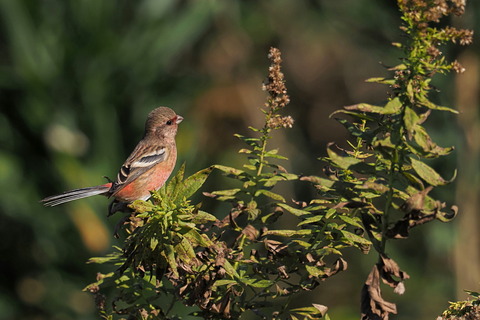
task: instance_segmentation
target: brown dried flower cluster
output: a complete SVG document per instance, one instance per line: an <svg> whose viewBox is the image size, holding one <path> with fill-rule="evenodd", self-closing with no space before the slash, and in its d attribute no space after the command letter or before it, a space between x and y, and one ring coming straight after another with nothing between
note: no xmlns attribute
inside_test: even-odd
<svg viewBox="0 0 480 320"><path fill-rule="evenodd" d="M410 18L415 21L424 23L429 22L438 22L442 17L454 14L458 16L464 14L465 8L466 0L399 0L399 5L409 11Z"/></svg>
<svg viewBox="0 0 480 320"><path fill-rule="evenodd" d="M269 68L268 82L263 85L263 90L268 92L271 97L272 98L266 103L266 107L276 110L283 108L290 103L289 98L285 84L284 75L281 70L281 62L282 62L280 49L271 47L268 57L272 62L271 66Z"/></svg>
<svg viewBox="0 0 480 320"><path fill-rule="evenodd" d="M277 129L282 127L285 128L291 128L293 127L294 119L290 116L284 116L284 117L277 115L275 115L275 116L269 119L268 118L267 125L268 127L273 129Z"/></svg>
<svg viewBox="0 0 480 320"><path fill-rule="evenodd" d="M294 121L291 116L281 116L276 113L281 109L287 106L290 101L285 84L284 74L281 70L281 64L282 62L280 49L271 47L268 57L272 62L269 68L269 73L267 82L263 84L262 89L268 92L270 96L265 104L266 107L270 116L267 121L267 127L271 129L286 128L292 128Z"/></svg>

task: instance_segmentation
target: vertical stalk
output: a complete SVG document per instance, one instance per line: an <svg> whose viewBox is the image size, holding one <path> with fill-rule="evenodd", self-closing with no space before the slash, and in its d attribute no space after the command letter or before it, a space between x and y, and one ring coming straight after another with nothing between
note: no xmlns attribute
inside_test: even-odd
<svg viewBox="0 0 480 320"><path fill-rule="evenodd" d="M259 157L259 166L257 172L257 176L260 176L262 172L264 164L264 160L265 156L267 141L269 137L269 133L271 129L267 127L268 121L270 117L270 114L267 114L266 119L265 125L262 131L263 136L262 134L261 140L262 142L261 149Z"/></svg>

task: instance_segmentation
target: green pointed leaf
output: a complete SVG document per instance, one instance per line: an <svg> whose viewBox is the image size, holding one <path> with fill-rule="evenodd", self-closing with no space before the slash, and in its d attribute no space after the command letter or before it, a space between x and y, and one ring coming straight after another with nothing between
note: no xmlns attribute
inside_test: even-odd
<svg viewBox="0 0 480 320"><path fill-rule="evenodd" d="M420 100L420 104L430 109L435 110L451 112L452 113L457 114L460 113L456 110L448 107L440 106L437 105L433 103L426 98L424 98Z"/></svg>
<svg viewBox="0 0 480 320"><path fill-rule="evenodd" d="M151 238L150 239L150 247L151 251L154 251L156 248L159 242L159 240L157 238L153 237Z"/></svg>
<svg viewBox="0 0 480 320"><path fill-rule="evenodd" d="M347 169L352 166L361 163L362 161L356 158L349 156L344 156L346 157L341 156L334 152L331 148L327 148L327 151L329 159L335 164L339 167L343 169Z"/></svg>
<svg viewBox="0 0 480 320"><path fill-rule="evenodd" d="M316 304L312 304L312 307L305 307L293 309L290 310L290 312L298 313L299 314L307 317L307 319L318 319L316 318L312 318L312 316L318 316L323 317L326 313L328 309L328 308L322 305Z"/></svg>
<svg viewBox="0 0 480 320"><path fill-rule="evenodd" d="M162 253L162 254L165 258L172 271L175 275L177 277L179 276L178 271L178 267L175 256L175 251L174 247L170 244L165 244L165 249Z"/></svg>
<svg viewBox="0 0 480 320"><path fill-rule="evenodd" d="M257 170L257 167L254 165L252 165L244 164L243 167L248 170L255 171Z"/></svg>
<svg viewBox="0 0 480 320"><path fill-rule="evenodd" d="M208 237L206 234L201 234L196 230L195 229L191 229L191 230L184 234L183 236L192 243L195 247L198 246L206 248L213 246L214 244Z"/></svg>
<svg viewBox="0 0 480 320"><path fill-rule="evenodd" d="M221 280L217 280L213 285L213 287L217 287L226 285L227 286L236 285L238 282L236 280L228 279L223 279Z"/></svg>
<svg viewBox="0 0 480 320"><path fill-rule="evenodd" d="M230 167L221 165L213 165L212 167L221 171L225 172L227 175L232 176L239 176L244 174L245 172L245 171Z"/></svg>
<svg viewBox="0 0 480 320"><path fill-rule="evenodd" d="M361 219L358 217L351 217L344 215L339 215L338 217L343 221L352 226L359 227L357 228L363 229L363 227L361 223Z"/></svg>
<svg viewBox="0 0 480 320"><path fill-rule="evenodd" d="M241 282L249 286L257 288L267 288L273 285L275 283L272 281L264 279L260 280L254 279L243 278Z"/></svg>
<svg viewBox="0 0 480 320"><path fill-rule="evenodd" d="M342 109L335 111L329 115L329 118L331 118L335 115L341 113L341 114L345 114L357 119L365 120L370 121L375 121L375 119L371 116L368 115L363 112L359 111L350 111Z"/></svg>
<svg viewBox="0 0 480 320"><path fill-rule="evenodd" d="M268 178L262 179L260 179L260 183L261 181L265 187L272 187L278 183L276 182L288 180L282 175L275 175L273 176Z"/></svg>
<svg viewBox="0 0 480 320"><path fill-rule="evenodd" d="M309 248L313 245L309 243L308 242L296 239L295 239L293 240L292 241L292 242L297 244L305 248Z"/></svg>
<svg viewBox="0 0 480 320"><path fill-rule="evenodd" d="M445 148L439 146L435 143L432 140L424 128L420 126L416 126L414 134L414 139L417 144L422 148L423 153L422 155L428 158L432 158L448 154L455 148L451 147Z"/></svg>
<svg viewBox="0 0 480 320"><path fill-rule="evenodd" d="M282 208L286 210L290 213L298 217L301 216L306 215L311 213L308 211L296 208L294 208L284 203L278 203L277 205Z"/></svg>
<svg viewBox="0 0 480 320"><path fill-rule="evenodd" d="M414 170L422 179L428 183L433 186L438 186L445 185L449 183L455 179L456 175L456 170L453 177L448 181L444 179L432 168L423 162L410 157L411 163Z"/></svg>
<svg viewBox="0 0 480 320"><path fill-rule="evenodd" d="M283 196L280 195L272 192L268 190L262 189L260 189L255 192L255 197L258 197L259 195L263 195L268 197L274 200L285 202L286 201Z"/></svg>
<svg viewBox="0 0 480 320"><path fill-rule="evenodd" d="M177 244L175 246L175 250L178 257L181 260L187 264L191 263L191 261L195 259L195 252L190 242L187 238L183 237L182 237L181 241Z"/></svg>
<svg viewBox="0 0 480 320"><path fill-rule="evenodd" d="M153 211L154 207L154 205L152 202L148 201L138 200L136 200L127 206L132 209L137 213L140 214L142 213L149 212Z"/></svg>
<svg viewBox="0 0 480 320"><path fill-rule="evenodd" d="M192 222L196 224L204 224L208 222L216 221L217 219L215 216L207 212L200 210L194 214L193 215Z"/></svg>
<svg viewBox="0 0 480 320"><path fill-rule="evenodd" d="M237 193L242 190L238 188L235 189L231 189L215 191L211 192L211 194L219 196L233 196L237 194Z"/></svg>
<svg viewBox="0 0 480 320"><path fill-rule="evenodd" d="M340 230L340 232L347 241L353 244L371 245L371 241L370 241L367 239L359 236L355 234L345 230Z"/></svg>
<svg viewBox="0 0 480 320"><path fill-rule="evenodd" d="M408 179L410 183L414 184L418 189L424 189L424 185L422 180L415 175L411 173L406 171L402 171L402 174Z"/></svg>
<svg viewBox="0 0 480 320"><path fill-rule="evenodd" d="M288 160L288 158L280 155L278 153L278 149L274 149L267 152L266 152L264 156L267 157L278 159L284 160Z"/></svg>
<svg viewBox="0 0 480 320"><path fill-rule="evenodd" d="M228 260L224 260L223 267L225 270L227 274L236 279L239 279L240 277L235 269Z"/></svg>
<svg viewBox="0 0 480 320"><path fill-rule="evenodd" d="M327 148L327 151L329 158L334 164L343 169L355 170L359 173L370 174L375 173L376 170L374 164L368 164L359 159L355 158L351 156L341 156L334 152L331 148Z"/></svg>
<svg viewBox="0 0 480 320"><path fill-rule="evenodd" d="M405 126L407 130L410 134L412 133L419 122L419 118L420 119L416 112L411 108L406 106L404 116L404 120Z"/></svg>
<svg viewBox="0 0 480 320"><path fill-rule="evenodd" d="M304 176L300 177L301 182L302 181L308 181L313 183L319 185L329 188L332 188L335 182L335 181L328 179L323 178L315 176Z"/></svg>
<svg viewBox="0 0 480 320"><path fill-rule="evenodd" d="M395 97L395 98L387 102L387 103L384 108L384 111L380 114L395 114L400 113L400 112L402 108L402 104L399 98L397 97Z"/></svg>
<svg viewBox="0 0 480 320"><path fill-rule="evenodd" d="M350 111L354 110L359 111L371 113L382 114L396 114L400 112L402 106L400 101L398 97L396 97L388 102L385 106L376 106L364 103L362 103L354 105L344 107L345 109Z"/></svg>
<svg viewBox="0 0 480 320"><path fill-rule="evenodd" d="M317 267L308 265L305 265L305 268L308 273L312 276L315 277L320 278L323 276L325 276L325 272Z"/></svg>
<svg viewBox="0 0 480 320"><path fill-rule="evenodd" d="M375 83L386 84L391 85L395 84L395 80L393 79L388 79L381 77L373 77L368 79L367 78L366 82Z"/></svg>
<svg viewBox="0 0 480 320"><path fill-rule="evenodd" d="M189 198L196 192L197 192L204 183L214 168L210 167L199 171L195 173L181 182L176 182L176 187L173 191L175 192L171 194L171 201L176 202L182 201Z"/></svg>
<svg viewBox="0 0 480 320"><path fill-rule="evenodd" d="M159 190L165 190L164 196L161 198L165 199L165 197L170 198L168 199L176 198L176 191L178 187L181 183L183 179L185 170L185 163L183 163L180 168L177 172L174 177L170 179L170 180L164 187Z"/></svg>
<svg viewBox="0 0 480 320"><path fill-rule="evenodd" d="M305 225L308 224L313 224L322 220L324 220L324 215L314 215L304 220L297 224L299 226Z"/></svg>
<svg viewBox="0 0 480 320"><path fill-rule="evenodd" d="M310 235L312 232L312 230L308 229L303 229L299 230L268 230L264 232L264 235L273 235L286 237L301 236L306 235Z"/></svg>
<svg viewBox="0 0 480 320"><path fill-rule="evenodd" d="M246 143L247 144L253 147L258 147L260 144L260 139L258 138L247 137L239 134L234 134L234 136L240 139Z"/></svg>

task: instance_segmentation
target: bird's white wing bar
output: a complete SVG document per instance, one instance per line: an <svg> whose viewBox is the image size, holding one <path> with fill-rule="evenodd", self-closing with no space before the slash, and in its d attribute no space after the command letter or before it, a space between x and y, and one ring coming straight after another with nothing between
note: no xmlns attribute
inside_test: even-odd
<svg viewBox="0 0 480 320"><path fill-rule="evenodd" d="M164 161L166 155L166 151L165 147L160 149L154 150L154 152L153 153L144 155L143 157L134 162L129 165L132 167L148 167L160 162Z"/></svg>

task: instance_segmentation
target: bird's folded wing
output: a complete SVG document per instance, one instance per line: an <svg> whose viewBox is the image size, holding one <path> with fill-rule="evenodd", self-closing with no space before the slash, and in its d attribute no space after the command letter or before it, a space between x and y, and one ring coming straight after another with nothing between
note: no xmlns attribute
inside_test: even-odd
<svg viewBox="0 0 480 320"><path fill-rule="evenodd" d="M116 193L133 181L156 165L164 161L167 156L167 148L158 146L154 147L146 147L141 144L139 144L122 166L117 175L117 178L112 187L112 194Z"/></svg>

